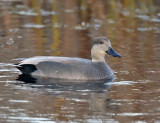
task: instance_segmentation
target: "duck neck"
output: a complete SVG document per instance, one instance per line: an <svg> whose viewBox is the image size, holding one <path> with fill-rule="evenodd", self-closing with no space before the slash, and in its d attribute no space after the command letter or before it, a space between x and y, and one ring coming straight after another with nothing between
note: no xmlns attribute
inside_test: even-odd
<svg viewBox="0 0 160 123"><path fill-rule="evenodd" d="M93 57L92 55L92 62L105 62L104 56L103 58Z"/></svg>
<svg viewBox="0 0 160 123"><path fill-rule="evenodd" d="M105 62L105 54L104 53L99 51L100 50L96 50L96 48L92 48L91 51L92 62Z"/></svg>

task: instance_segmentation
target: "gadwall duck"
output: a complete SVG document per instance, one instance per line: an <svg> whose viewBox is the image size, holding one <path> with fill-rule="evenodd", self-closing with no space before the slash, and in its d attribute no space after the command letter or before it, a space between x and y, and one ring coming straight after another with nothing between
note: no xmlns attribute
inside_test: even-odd
<svg viewBox="0 0 160 123"><path fill-rule="evenodd" d="M92 60L80 58L70 57L64 57L44 56L39 56L28 58L19 62L16 66L22 73L23 74L31 75L33 76L50 77L58 79L62 79L79 80L99 80L110 79L114 77L114 74L110 67L106 64L105 59L105 57L106 53L115 57L117 57L121 58L121 55L120 55L113 50L109 39L105 37L98 37L93 39L92 43L91 54Z"/></svg>

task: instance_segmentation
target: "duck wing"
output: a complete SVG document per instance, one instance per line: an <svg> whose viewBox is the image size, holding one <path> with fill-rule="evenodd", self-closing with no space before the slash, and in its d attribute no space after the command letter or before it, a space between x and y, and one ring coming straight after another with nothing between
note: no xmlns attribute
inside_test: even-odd
<svg viewBox="0 0 160 123"><path fill-rule="evenodd" d="M17 64L16 65L17 68L24 74L30 74L38 70L40 75L40 72L44 74L45 72L45 74L49 74L57 72L57 73L61 71L61 73L64 73L74 69L79 69L86 64L91 62L91 60L84 59L80 58L68 57L57 57L37 56L39 57L34 57L26 59L22 61Z"/></svg>

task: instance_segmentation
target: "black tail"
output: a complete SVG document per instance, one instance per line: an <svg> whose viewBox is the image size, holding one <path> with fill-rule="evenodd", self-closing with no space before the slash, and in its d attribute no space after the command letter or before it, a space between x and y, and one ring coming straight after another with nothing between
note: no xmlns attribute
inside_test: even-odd
<svg viewBox="0 0 160 123"><path fill-rule="evenodd" d="M21 74L21 76L20 74L16 80L25 82L26 83L36 83L37 81L37 79L28 74Z"/></svg>
<svg viewBox="0 0 160 123"><path fill-rule="evenodd" d="M16 65L16 69L17 68L24 74L30 74L35 71L37 70L36 66L32 64L24 64L20 65L18 64L14 64Z"/></svg>

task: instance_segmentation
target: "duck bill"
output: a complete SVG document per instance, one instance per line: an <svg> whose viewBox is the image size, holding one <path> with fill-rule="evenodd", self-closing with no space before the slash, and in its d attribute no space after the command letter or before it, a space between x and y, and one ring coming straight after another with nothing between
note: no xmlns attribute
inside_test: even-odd
<svg viewBox="0 0 160 123"><path fill-rule="evenodd" d="M109 47L109 50L105 52L108 53L109 55L113 55L112 56L121 58L121 55L114 51L112 47Z"/></svg>

